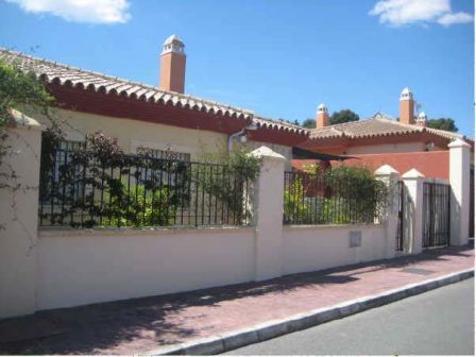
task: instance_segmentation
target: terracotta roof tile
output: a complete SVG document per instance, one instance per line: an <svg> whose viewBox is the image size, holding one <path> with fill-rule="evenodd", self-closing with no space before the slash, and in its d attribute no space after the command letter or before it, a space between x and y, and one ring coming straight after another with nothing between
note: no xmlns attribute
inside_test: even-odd
<svg viewBox="0 0 476 357"><path fill-rule="evenodd" d="M201 104L199 109L204 108L207 112L216 113L220 112L225 115L250 119L254 116L251 111L211 101L174 92L167 92L155 87L110 76L101 73L85 70L30 56L20 53L0 48L0 59L10 63L15 62L24 70L33 72L37 77L50 83L53 82L63 85L71 85L75 87L90 88L96 91L118 94L129 96L136 92L141 96L146 93L146 99L154 98L155 103L165 96L164 101L176 106L179 102L182 107L191 102L193 102L195 106L197 102Z"/></svg>
<svg viewBox="0 0 476 357"><path fill-rule="evenodd" d="M252 120L259 126L267 128L308 135L308 130L285 122L255 117L252 111L223 104L217 102L175 92L164 91L156 87L111 76L101 73L82 69L34 57L17 52L0 48L0 59L9 62L16 62L23 70L33 72L39 78L49 83L55 83L88 89L108 94L124 95L133 99L157 103L162 103L184 108L216 114L227 115L233 118L243 118Z"/></svg>
<svg viewBox="0 0 476 357"><path fill-rule="evenodd" d="M440 136L450 140L458 138L469 140L463 135L441 130L418 126L419 125L404 124L399 122L385 114L378 113L368 119L352 122L337 124L317 129L312 129L310 133L310 138L314 140L334 138L339 138L339 137L351 139L376 137L380 136L403 135L426 132Z"/></svg>
<svg viewBox="0 0 476 357"><path fill-rule="evenodd" d="M300 126L296 125L280 120L276 120L260 117L255 116L253 120L257 125L258 127L262 127L270 129L275 129L288 131L293 132L307 136L309 134L309 130Z"/></svg>

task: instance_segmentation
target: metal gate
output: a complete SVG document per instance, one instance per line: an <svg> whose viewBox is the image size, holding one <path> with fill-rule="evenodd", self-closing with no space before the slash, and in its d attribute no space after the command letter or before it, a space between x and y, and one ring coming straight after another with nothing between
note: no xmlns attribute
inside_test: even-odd
<svg viewBox="0 0 476 357"><path fill-rule="evenodd" d="M397 230L396 239L396 251L403 251L404 233L404 228L405 216L404 218L406 202L405 201L405 192L404 185L402 181L398 181L397 184L398 202L397 206L398 218Z"/></svg>
<svg viewBox="0 0 476 357"><path fill-rule="evenodd" d="M447 246L449 244L450 230L450 186L446 184L436 183L423 183L423 248L430 248Z"/></svg>

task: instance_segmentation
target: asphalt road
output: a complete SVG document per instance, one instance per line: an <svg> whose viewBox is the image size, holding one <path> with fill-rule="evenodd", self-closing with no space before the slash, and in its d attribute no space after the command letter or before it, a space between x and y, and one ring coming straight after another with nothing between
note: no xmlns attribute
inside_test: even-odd
<svg viewBox="0 0 476 357"><path fill-rule="evenodd" d="M474 355L474 278L463 281L390 304L318 326L238 349L227 353L233 355L365 355L401 355L405 354L448 355Z"/></svg>

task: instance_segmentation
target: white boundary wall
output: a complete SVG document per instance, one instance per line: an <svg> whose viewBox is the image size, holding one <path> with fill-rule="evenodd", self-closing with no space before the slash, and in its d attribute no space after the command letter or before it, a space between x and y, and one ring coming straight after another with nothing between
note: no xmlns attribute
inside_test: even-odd
<svg viewBox="0 0 476 357"><path fill-rule="evenodd" d="M253 230L249 228L225 229L170 230L144 231L133 230L89 231L80 232L68 231L53 231L40 233L38 252L37 305L38 310L156 295L251 281L254 276L254 243Z"/></svg>
<svg viewBox="0 0 476 357"><path fill-rule="evenodd" d="M255 227L245 228L158 229L152 230L117 229L101 230L37 230L39 163L41 128L33 119L20 116L17 125L11 129L11 144L14 155L6 158L6 163L13 167L21 184L30 188L13 193L9 191L0 191L1 214L6 228L0 232L0 318L30 314L39 310L74 306L93 303L164 294L273 278L287 274L311 271L394 257L396 228L395 207L390 207L381 224L368 225L302 226L283 226L283 178L286 158L264 146L251 152L262 159L260 175L255 185ZM467 223L466 176L467 146L458 143L452 147L450 180L457 205L452 224ZM412 222L409 226L414 249L406 253L417 253L421 236L421 214L416 214L422 185L413 185L413 177L408 173L402 176L407 187L412 187ZM390 167L382 166L376 173L377 177L385 182L394 182L398 174ZM452 232L452 245L464 244L467 231Z"/></svg>
<svg viewBox="0 0 476 357"><path fill-rule="evenodd" d="M386 242L384 225L377 224L375 225L334 225L314 226L289 226L284 228L284 273L289 274L303 272L308 272L386 258L386 251L387 247ZM361 236L361 241L359 246L351 247L350 240L350 231L355 232L360 232Z"/></svg>

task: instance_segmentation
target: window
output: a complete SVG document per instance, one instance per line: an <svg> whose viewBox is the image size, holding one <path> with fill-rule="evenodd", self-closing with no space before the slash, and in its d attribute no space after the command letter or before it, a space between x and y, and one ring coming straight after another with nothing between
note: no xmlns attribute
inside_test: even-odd
<svg viewBox="0 0 476 357"><path fill-rule="evenodd" d="M87 144L82 141L72 141L64 140L59 144L52 158L42 157L42 164L40 190L40 198L41 202L46 203L52 201L57 194L62 194L70 197L70 199L77 199L84 195L84 186L81 182L76 182L66 185L61 185L61 170L71 159L74 151L83 150ZM79 171L79 167L74 169Z"/></svg>
<svg viewBox="0 0 476 357"><path fill-rule="evenodd" d="M173 160L181 161L190 162L191 156L189 153L177 152L169 150L151 149L144 147L140 147L136 150L138 154L142 154L146 153L152 156L152 157L160 159Z"/></svg>

